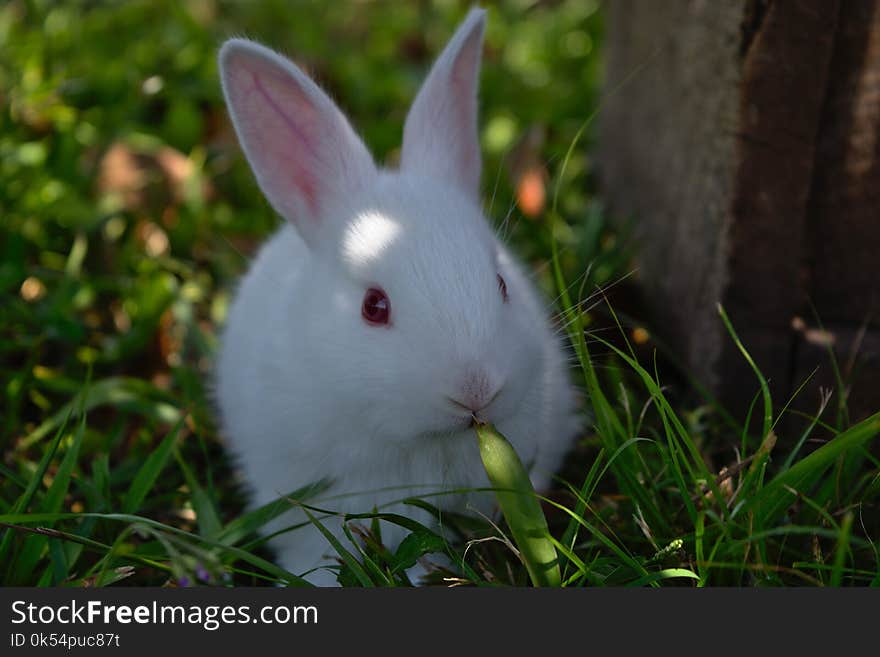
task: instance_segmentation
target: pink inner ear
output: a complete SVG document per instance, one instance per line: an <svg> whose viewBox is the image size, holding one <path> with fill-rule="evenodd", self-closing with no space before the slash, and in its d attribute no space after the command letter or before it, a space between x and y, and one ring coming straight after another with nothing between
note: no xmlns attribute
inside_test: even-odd
<svg viewBox="0 0 880 657"><path fill-rule="evenodd" d="M284 166L285 171L265 171L264 175L283 184L285 180L289 181L306 204L313 219L317 217L319 208L318 190L318 179L314 170L319 164L320 157L317 146L318 140L314 117L314 107L301 95L293 93L283 99L292 104L293 115L285 111L278 99L270 93L259 74L253 71L249 71L253 84L248 93L254 92L262 98L262 102L280 121L284 134L272 134L272 130L265 130L266 126L256 126L259 147L275 155L269 158ZM285 79L284 84L291 88L290 82Z"/></svg>
<svg viewBox="0 0 880 657"><path fill-rule="evenodd" d="M477 85L475 79L478 75L478 64L481 53L480 48L482 43L480 31L475 30L471 32L453 64L450 83L458 125L464 137L461 141L460 148L461 166L470 173L479 169L479 147L477 142L472 142L471 135L476 133L476 122L477 106L475 90Z"/></svg>
<svg viewBox="0 0 880 657"><path fill-rule="evenodd" d="M476 110L471 106L475 104L470 97L473 93L469 83L461 78L453 77L453 90L457 98L454 104L454 109L458 128L462 135L457 147L459 158L459 164L468 177L476 176L480 165L480 156L478 148L468 142L476 140L476 126L473 120ZM472 139L468 139L471 135L475 135Z"/></svg>
<svg viewBox="0 0 880 657"><path fill-rule="evenodd" d="M402 167L444 179L458 186L469 195L478 197L481 162L477 130L477 101L476 90L482 39L482 24L476 23L469 26L466 33L459 32L435 64L412 106L406 122L402 155Z"/></svg>

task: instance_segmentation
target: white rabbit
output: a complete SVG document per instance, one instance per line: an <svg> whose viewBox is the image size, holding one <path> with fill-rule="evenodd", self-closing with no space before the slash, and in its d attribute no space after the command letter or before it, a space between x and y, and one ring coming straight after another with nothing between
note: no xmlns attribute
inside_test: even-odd
<svg viewBox="0 0 880 657"><path fill-rule="evenodd" d="M257 506L324 477L335 482L322 498L308 503L342 512L368 512L398 499L437 491L488 486L471 423L474 414L495 424L513 444L539 489L546 486L572 443L577 428L576 395L568 377L563 348L528 277L495 236L481 213L479 186L481 163L477 131L477 90L485 11L473 8L434 65L405 121L400 170L378 169L361 140L332 100L292 62L259 44L238 38L227 41L218 53L223 89L235 129L260 187L274 209L288 221L256 256L231 305L217 365L217 394L223 427ZM297 574L334 563L332 546L309 524L272 539L281 566ZM443 510L493 512L492 493L460 493L427 498ZM292 508L267 529L273 531L304 520L301 509ZM383 539L392 550L407 532L383 522ZM321 567L306 575L315 584L335 584L333 570ZM425 522L427 517L413 507L399 504L385 508ZM340 519L323 520L337 536L342 536Z"/></svg>

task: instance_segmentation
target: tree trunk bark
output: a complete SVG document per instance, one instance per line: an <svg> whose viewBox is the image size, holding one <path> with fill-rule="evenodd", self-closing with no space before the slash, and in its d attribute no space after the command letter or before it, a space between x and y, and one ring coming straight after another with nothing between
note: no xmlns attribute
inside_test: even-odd
<svg viewBox="0 0 880 657"><path fill-rule="evenodd" d="M880 408L880 92L880 0L752 0L744 2L612 0L607 6L606 97L601 114L599 165L604 192L615 215L635 214L639 247L638 277L647 293L655 325L690 370L720 396L732 412L743 413L759 390L756 378L722 325L715 306L722 303L745 345L771 384L777 411L817 365L821 370L798 400L802 409L816 412L819 386L834 387L835 375L827 354L829 342L851 384L850 406L854 419Z"/></svg>

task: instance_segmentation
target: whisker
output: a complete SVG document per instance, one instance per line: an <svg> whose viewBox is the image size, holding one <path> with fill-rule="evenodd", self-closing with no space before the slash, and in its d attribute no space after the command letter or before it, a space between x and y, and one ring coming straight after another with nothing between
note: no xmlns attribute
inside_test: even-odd
<svg viewBox="0 0 880 657"><path fill-rule="evenodd" d="M555 321L559 319L570 312L574 311L580 304L587 303L601 295L602 299L597 299L580 312L583 314L590 312L603 302L607 302L606 293L627 279L637 271L632 269L631 271L619 277L610 283L598 288L586 298L581 300L577 303L572 305L570 308L564 309L554 316Z"/></svg>
<svg viewBox="0 0 880 657"><path fill-rule="evenodd" d="M491 217L494 206L494 203L498 189L504 160L507 158L509 151L509 147L502 156L499 162L498 171L497 169L492 195L490 199L487 215Z"/></svg>

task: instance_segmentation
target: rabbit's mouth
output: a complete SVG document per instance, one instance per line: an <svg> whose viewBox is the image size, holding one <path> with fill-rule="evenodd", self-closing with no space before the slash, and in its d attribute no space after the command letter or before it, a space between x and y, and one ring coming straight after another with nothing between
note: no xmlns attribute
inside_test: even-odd
<svg viewBox="0 0 880 657"><path fill-rule="evenodd" d="M432 429L421 432L420 436L430 440L440 440L447 441L464 437L472 438L474 435L474 427L478 424L482 424L492 421L484 411L471 412L469 415L456 415L448 419L448 422L442 428Z"/></svg>
<svg viewBox="0 0 880 657"><path fill-rule="evenodd" d="M421 438L448 441L462 436L473 437L475 424L490 422L494 423L504 418L504 410L500 402L502 396L496 393L484 403L476 406L465 401L446 396L442 398L442 403L429 410L425 409L426 413L422 419L425 423L416 434Z"/></svg>

